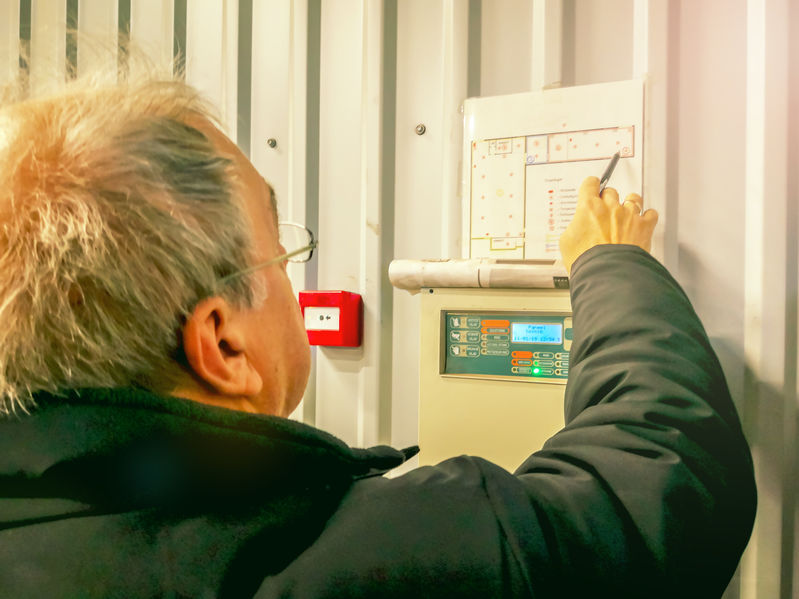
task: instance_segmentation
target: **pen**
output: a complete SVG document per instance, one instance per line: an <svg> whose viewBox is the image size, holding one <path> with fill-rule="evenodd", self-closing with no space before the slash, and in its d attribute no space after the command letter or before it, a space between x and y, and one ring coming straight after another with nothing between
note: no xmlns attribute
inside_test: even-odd
<svg viewBox="0 0 799 599"><path fill-rule="evenodd" d="M616 152L611 159L600 180L600 187L599 192L601 196L618 162L620 157L620 153Z"/></svg>

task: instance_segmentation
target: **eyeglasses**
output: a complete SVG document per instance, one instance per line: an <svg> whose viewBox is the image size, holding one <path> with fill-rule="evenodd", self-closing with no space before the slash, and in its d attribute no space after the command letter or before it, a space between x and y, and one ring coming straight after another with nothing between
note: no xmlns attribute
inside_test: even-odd
<svg viewBox="0 0 799 599"><path fill-rule="evenodd" d="M314 249L319 245L311 230L301 224L290 222L279 222L278 231L280 243L289 250L285 253L264 262L259 263L221 278L220 283L224 284L231 280L281 262L288 261L294 263L306 263L312 258Z"/></svg>

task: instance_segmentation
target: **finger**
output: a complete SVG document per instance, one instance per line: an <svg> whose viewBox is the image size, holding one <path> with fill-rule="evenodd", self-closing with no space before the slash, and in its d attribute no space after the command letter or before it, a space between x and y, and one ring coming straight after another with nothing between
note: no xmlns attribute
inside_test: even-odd
<svg viewBox="0 0 799 599"><path fill-rule="evenodd" d="M594 176L589 176L583 180L578 193L578 203L584 203L589 199L595 197L599 197L599 179Z"/></svg>
<svg viewBox="0 0 799 599"><path fill-rule="evenodd" d="M629 193L624 200L624 204L631 202L637 205L639 214L643 212L643 199L639 194L635 193Z"/></svg>
<svg viewBox="0 0 799 599"><path fill-rule="evenodd" d="M624 209L635 215L641 215L641 207L635 200L625 199L623 206Z"/></svg>
<svg viewBox="0 0 799 599"><path fill-rule="evenodd" d="M618 207L619 203L619 197L618 193L616 189L611 187L606 187L603 191L601 195L602 199L605 203L608 208Z"/></svg>
<svg viewBox="0 0 799 599"><path fill-rule="evenodd" d="M647 209L642 215L643 220L648 224L650 224L653 230L659 219L659 213L654 209Z"/></svg>
<svg viewBox="0 0 799 599"><path fill-rule="evenodd" d="M641 239L640 246L647 251L651 250L652 237L656 225L658 221L658 214L656 210L652 209L649 209L644 212L640 220L643 227L641 231Z"/></svg>

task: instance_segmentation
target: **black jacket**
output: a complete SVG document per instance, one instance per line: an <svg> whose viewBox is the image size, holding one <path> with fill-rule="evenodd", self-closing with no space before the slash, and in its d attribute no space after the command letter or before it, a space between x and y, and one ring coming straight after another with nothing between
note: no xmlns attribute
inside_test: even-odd
<svg viewBox="0 0 799 599"><path fill-rule="evenodd" d="M566 392L566 426L512 474L478 457L460 457L392 479L378 476L410 455L385 447L357 450L314 428L281 418L253 416L132 389L73 391L60 398L41 396L33 413L0 421L0 598L99 597L521 597L720 597L750 535L756 503L751 459L717 359L684 293L657 261L631 246L602 246L579 258L572 273L574 325L570 380Z"/></svg>

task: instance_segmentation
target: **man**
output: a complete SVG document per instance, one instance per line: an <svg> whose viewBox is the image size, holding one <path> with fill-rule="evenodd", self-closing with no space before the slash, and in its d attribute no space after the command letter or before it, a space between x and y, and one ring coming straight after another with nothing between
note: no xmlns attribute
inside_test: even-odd
<svg viewBox="0 0 799 599"><path fill-rule="evenodd" d="M385 447L353 449L321 431L283 418L298 404L308 375L308 342L284 268L288 248L281 247L272 191L243 155L214 125L193 91L181 84L143 81L104 87L79 83L58 96L9 104L0 113L0 387L6 415L0 422L0 596L5 597L718 597L728 582L751 531L756 499L750 455L716 357L686 297L671 277L647 252L657 215L632 194L622 205L611 188L599 196L596 178L583 182L576 218L561 240L564 259L571 271L574 324L571 377L566 392L566 427L512 474L477 457L463 456L392 479L380 476L412 454Z"/></svg>

